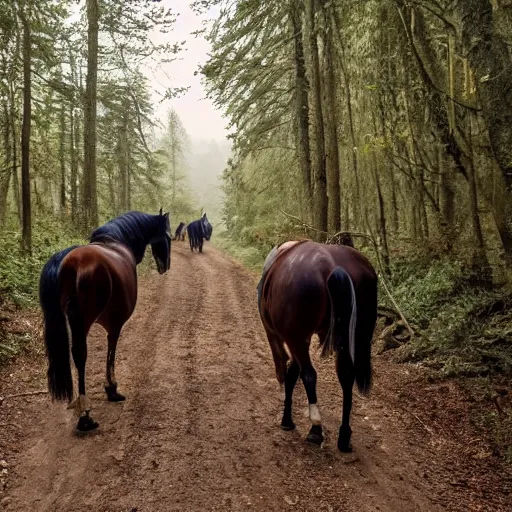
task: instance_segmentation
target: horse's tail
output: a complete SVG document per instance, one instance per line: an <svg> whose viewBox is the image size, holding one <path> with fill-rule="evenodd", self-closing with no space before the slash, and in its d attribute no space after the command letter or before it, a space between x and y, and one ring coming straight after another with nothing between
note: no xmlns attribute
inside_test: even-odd
<svg viewBox="0 0 512 512"><path fill-rule="evenodd" d="M330 332L322 353L333 352L338 353L343 350L348 351L354 370L357 387L362 394L368 394L370 390L372 373L371 366L371 336L367 339L356 340L357 310L357 304L354 286L351 278L343 268L337 266L326 280L331 301L331 321Z"/></svg>
<svg viewBox="0 0 512 512"><path fill-rule="evenodd" d="M61 307L61 301L59 281L60 266L65 256L77 246L73 246L52 256L45 265L41 273L39 285L39 298L44 317L44 339L49 366L47 373L49 391L53 399L60 400L71 400L73 396L73 383L70 363L69 344L69 338L65 315Z"/></svg>

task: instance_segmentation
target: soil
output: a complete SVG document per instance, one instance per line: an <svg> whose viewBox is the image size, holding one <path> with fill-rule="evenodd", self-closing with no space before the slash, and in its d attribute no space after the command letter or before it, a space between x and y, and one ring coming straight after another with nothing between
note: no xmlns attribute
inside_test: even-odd
<svg viewBox="0 0 512 512"><path fill-rule="evenodd" d="M313 360L318 373L319 404L327 438L321 448L304 442L309 428L306 397L300 381L295 391L295 432L279 430L283 393L276 381L270 350L259 320L256 301L256 278L231 259L207 245L203 254L191 253L183 243L173 243L171 271L162 277L155 272L140 280L139 299L135 313L126 325L119 343L116 371L120 392L127 395L126 403L107 403L103 390L106 343L104 332L95 326L89 338L88 389L93 406L92 415L101 427L93 434L78 437L74 432L76 419L64 404L53 404L46 393L18 396L12 394L45 390L45 354L25 355L0 370L0 459L0 503L7 511L76 511L115 512L284 510L305 511L503 511L511 509L512 472L477 433L469 418L467 398L454 383L432 383L417 367L394 364L386 355L374 358L375 384L370 399L356 398L353 410L353 454L338 453L336 443L341 413L341 392L331 360L319 360L316 349Z"/></svg>

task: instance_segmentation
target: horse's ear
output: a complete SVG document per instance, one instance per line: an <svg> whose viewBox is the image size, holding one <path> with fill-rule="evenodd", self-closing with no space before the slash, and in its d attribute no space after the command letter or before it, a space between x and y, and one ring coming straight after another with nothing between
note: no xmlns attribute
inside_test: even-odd
<svg viewBox="0 0 512 512"><path fill-rule="evenodd" d="M169 218L169 212L165 212L167 213L163 214L164 217ZM162 213L161 214L162 216Z"/></svg>
<svg viewBox="0 0 512 512"><path fill-rule="evenodd" d="M162 216L163 212L163 210L161 206L159 213L160 216Z"/></svg>
<svg viewBox="0 0 512 512"><path fill-rule="evenodd" d="M203 219L207 218L206 217L206 213L203 214Z"/></svg>

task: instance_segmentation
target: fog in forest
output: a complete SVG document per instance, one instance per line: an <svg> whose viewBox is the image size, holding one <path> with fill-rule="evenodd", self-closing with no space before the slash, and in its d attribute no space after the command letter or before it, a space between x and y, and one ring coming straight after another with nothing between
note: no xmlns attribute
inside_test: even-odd
<svg viewBox="0 0 512 512"><path fill-rule="evenodd" d="M183 179L182 187L190 192L193 204L197 206L199 214L203 209L217 224L221 219L222 193L220 188L221 176L231 152L226 130L227 121L206 95L203 78L197 70L207 61L211 46L202 35L194 35L194 32L201 30L205 22L212 22L218 14L217 9L212 8L203 14L198 14L193 11L188 0L176 0L172 2L172 10L179 15L170 35L173 41L184 43L183 50L173 62L156 66L145 65L152 90L152 98L155 105L155 116L164 127L169 109L175 110L187 135L187 143L183 153L182 171ZM188 89L175 99L162 101L162 96L169 84L177 88L183 87ZM170 36L154 30L151 36L152 43L158 44Z"/></svg>

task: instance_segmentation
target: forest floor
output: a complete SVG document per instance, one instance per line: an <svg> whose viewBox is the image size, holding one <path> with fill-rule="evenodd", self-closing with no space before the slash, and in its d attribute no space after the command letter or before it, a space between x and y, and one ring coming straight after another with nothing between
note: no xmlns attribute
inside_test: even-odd
<svg viewBox="0 0 512 512"><path fill-rule="evenodd" d="M165 277L153 273L141 280L137 310L123 331L118 350L117 376L120 392L127 395L126 403L107 403L103 391L106 340L102 330L95 328L89 338L88 383L93 405L92 415L101 425L96 433L80 437L73 434L76 420L63 404L52 404L47 394L20 396L11 395L45 389L45 360L41 350L23 355L0 370L0 455L0 506L9 511L63 511L128 512L229 510L360 511L509 511L512 497L512 470L497 457L471 421L472 400L455 381L432 381L419 367L394 363L385 355L374 358L375 384L370 399L355 399L352 424L354 453L341 455L335 447L341 412L341 392L331 360L319 360L315 349L314 361L319 377L319 403L327 438L322 448L304 443L309 427L305 394L299 381L295 395L296 432L282 432L279 427L283 396L276 381L270 351L260 323L256 303L256 277L208 244L203 255L191 254L184 244L174 243L171 270Z"/></svg>

